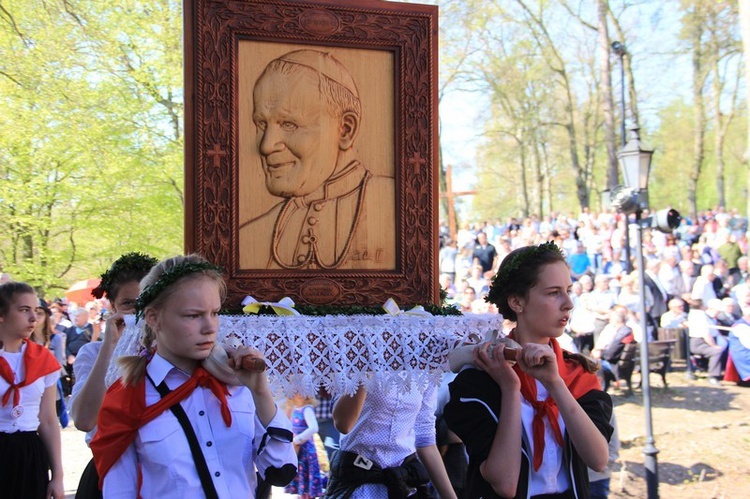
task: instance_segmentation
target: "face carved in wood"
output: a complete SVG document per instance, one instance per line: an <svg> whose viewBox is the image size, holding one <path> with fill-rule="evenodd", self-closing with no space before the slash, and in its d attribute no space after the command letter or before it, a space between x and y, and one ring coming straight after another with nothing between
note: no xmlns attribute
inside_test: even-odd
<svg viewBox="0 0 750 499"><path fill-rule="evenodd" d="M307 196L322 188L323 184L337 171L347 166L338 164L340 153L350 149L356 137L359 120L359 106L350 105L340 106L322 91L323 85L339 95L345 95L348 102L359 102L358 95L307 65L295 64L277 59L268 66L257 82L253 94L254 113L253 118L256 128L256 145L260 154L267 187L272 194L282 197L294 197ZM298 51L321 54L315 51Z"/></svg>
<svg viewBox="0 0 750 499"><path fill-rule="evenodd" d="M255 126L255 145L259 154L266 188L269 193L284 200L267 212L240 227L241 245L244 233L258 235L271 234L270 251L267 256L254 244L253 261L266 268L304 269L371 268L384 266L391 269L395 253L392 242L378 243L377 234L394 226L393 206L378 210L367 207L378 200L394 200L394 178L373 175L354 153L354 145L360 130L362 107L357 86L350 72L331 54L315 50L296 50L271 60L254 84L252 120ZM385 223L375 220L383 215Z"/></svg>

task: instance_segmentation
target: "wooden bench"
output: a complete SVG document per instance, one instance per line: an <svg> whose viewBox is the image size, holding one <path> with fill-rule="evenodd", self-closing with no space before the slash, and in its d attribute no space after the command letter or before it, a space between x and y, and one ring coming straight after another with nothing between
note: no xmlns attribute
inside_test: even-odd
<svg viewBox="0 0 750 499"><path fill-rule="evenodd" d="M650 373L655 373L661 376L664 388L668 387L666 375L671 365L671 352L677 340L649 341L649 369ZM626 380L628 391L632 391L632 383L631 378L634 371L640 372L640 351L639 344L635 343L631 343L626 345L617 364L617 377L621 380ZM639 389L642 384L642 376L638 387Z"/></svg>

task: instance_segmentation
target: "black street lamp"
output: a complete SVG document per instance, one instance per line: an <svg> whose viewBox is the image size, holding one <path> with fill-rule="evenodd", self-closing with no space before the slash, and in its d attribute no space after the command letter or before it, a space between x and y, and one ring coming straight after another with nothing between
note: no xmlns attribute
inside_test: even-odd
<svg viewBox="0 0 750 499"><path fill-rule="evenodd" d="M621 145L623 149L626 145L626 112L625 89L624 62L624 57L627 53L624 45L618 41L612 41L611 46L614 53L619 57L620 67L621 99L620 98L621 108ZM632 272L631 250L629 228L629 214L626 219L625 242L625 250L626 268L628 272Z"/></svg>
<svg viewBox="0 0 750 499"><path fill-rule="evenodd" d="M623 44L618 41L614 41L611 45L613 52L619 57L620 61L621 96L621 135L622 147L624 147L626 143L626 135L625 118L626 114L625 105L625 89L624 66L623 59L625 54L627 53Z"/></svg>
<svg viewBox="0 0 750 499"><path fill-rule="evenodd" d="M640 356L643 402L646 421L646 441L644 451L648 499L658 499L658 472L657 455L659 451L656 447L653 435L649 373L649 338L645 299L645 269L642 244L642 232L644 228L655 228L664 232L670 232L680 224L680 217L677 211L669 209L659 211L653 216L642 218L643 212L649 208L648 191L648 180L653 150L644 148L639 138L637 126L633 126L631 138L619 152L618 157L625 185L616 187L612 194L612 205L625 214L635 214L636 234L636 257L638 265L639 285L639 306L640 324L643 335Z"/></svg>

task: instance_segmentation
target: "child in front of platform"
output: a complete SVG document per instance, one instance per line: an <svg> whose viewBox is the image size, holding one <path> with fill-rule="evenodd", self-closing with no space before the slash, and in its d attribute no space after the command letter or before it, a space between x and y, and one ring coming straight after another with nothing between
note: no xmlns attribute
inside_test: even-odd
<svg viewBox="0 0 750 499"><path fill-rule="evenodd" d="M437 402L437 385L423 386L413 382L407 387L366 387L361 384L355 394L340 396L334 406L333 417L336 427L341 433L340 446L331 463L330 475L325 497L329 499L386 499L392 497L405 497L416 491L411 497L421 499L434 497L433 487L443 499L456 498L436 444L435 413Z"/></svg>
<svg viewBox="0 0 750 499"><path fill-rule="evenodd" d="M0 394L2 402L0 406L0 486L3 497L31 499L63 499L64 495L60 428L56 412L56 399L57 381L60 375L60 364L46 347L29 340L37 324L36 308L40 305L33 287L25 283L10 281L0 285L0 339L2 346L0 353ZM52 472L51 480L49 474L50 468Z"/></svg>
<svg viewBox="0 0 750 499"><path fill-rule="evenodd" d="M291 419L294 433L293 443L297 451L298 465L297 477L285 488L285 493L296 494L301 499L309 499L322 496L325 485L325 477L321 471L314 436L319 431L319 427L314 408L317 404L317 400L313 397L305 397L297 393L293 398L287 401L287 416Z"/></svg>
<svg viewBox="0 0 750 499"><path fill-rule="evenodd" d="M271 485L284 486L292 480L298 468L292 442L291 423L274 401L265 371L242 367L249 361L262 360L261 353L243 345L231 352L227 362L239 384L230 386L219 380L220 373L209 372L207 360L216 346L220 310L227 290L220 269L197 255L172 257L157 264L141 282L141 290L136 303L136 317L146 321L140 341L143 348L141 355L120 358L122 377L107 390L97 422L98 429L91 445L105 498L154 497L180 499L191 497L255 497L258 477Z"/></svg>

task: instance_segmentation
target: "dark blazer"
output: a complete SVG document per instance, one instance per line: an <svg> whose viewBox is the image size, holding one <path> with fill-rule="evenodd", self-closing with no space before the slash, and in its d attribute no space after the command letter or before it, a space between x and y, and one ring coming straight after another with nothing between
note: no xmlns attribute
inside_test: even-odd
<svg viewBox="0 0 750 499"><path fill-rule="evenodd" d="M611 342L602 350L601 357L612 364L614 364L618 362L626 344L634 342L634 336L631 328L626 326L621 326L618 330Z"/></svg>
<svg viewBox="0 0 750 499"><path fill-rule="evenodd" d="M471 499L490 499L499 497L481 475L480 466L486 459L489 454L497 428L502 402L501 390L488 374L480 370L471 368L463 370L450 385L450 400L444 410L444 416L449 427L465 444L469 459L464 498ZM598 429L608 441L614 430L609 423L613 407L610 395L600 390L592 390L578 399L579 403ZM579 457L566 432L565 436L564 460L573 486L579 499L589 499L588 468ZM526 498L530 482L531 456L531 445L527 440L525 431L522 431L522 457L519 480L515 498Z"/></svg>
<svg viewBox="0 0 750 499"><path fill-rule="evenodd" d="M66 335L66 355L71 355L76 356L82 346L90 342L93 334L93 327L91 324L87 324L83 329L82 333L78 333L78 328L74 325L66 329L65 333Z"/></svg>
<svg viewBox="0 0 750 499"><path fill-rule="evenodd" d="M667 298L659 286L655 283L653 278L648 273L644 273L645 281L646 286L650 289L653 297L654 303L649 313L652 318L656 320L657 324L660 317L668 310L667 303Z"/></svg>

